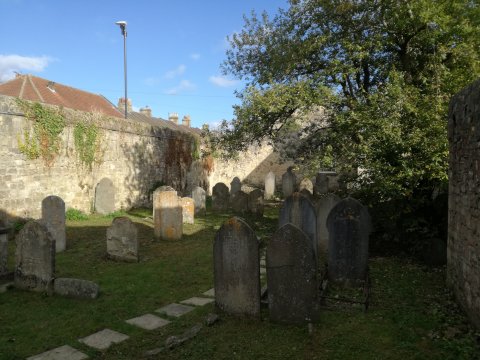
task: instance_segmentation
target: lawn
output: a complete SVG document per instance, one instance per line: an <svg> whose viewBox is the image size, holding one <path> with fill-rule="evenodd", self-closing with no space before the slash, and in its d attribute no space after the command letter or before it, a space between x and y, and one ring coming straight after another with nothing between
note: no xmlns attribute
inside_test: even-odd
<svg viewBox="0 0 480 360"><path fill-rule="evenodd" d="M197 323L201 323L207 314L216 310L211 304L197 309L160 329L151 331L142 330L125 323L126 320L155 310L167 304L200 295L213 286L212 250L215 231L231 214L216 214L209 212L203 217L197 217L194 225L184 225L184 238L180 241L154 241L150 210L139 210L127 213L137 226L140 244L140 261L136 263L115 262L106 258L106 231L113 217L93 215L86 220L67 221L67 251L56 255L56 276L81 278L99 283L102 295L96 300L76 300L12 289L0 295L0 359L22 359L65 344L75 347L95 359L142 359L146 351L162 347L167 337L181 334ZM288 326L271 323L268 319L268 309L263 308L261 321L220 314L220 321L211 327L204 327L195 338L172 350L165 350L152 358L165 359L436 359L480 359L479 334L472 329L444 286L445 268L432 269L405 258L376 258L369 259L372 297L369 310L365 313L359 305L329 306L322 311L320 322L309 332L308 326ZM105 351L96 351L76 341L105 327L130 335L130 339ZM268 207L264 219L248 219L264 246L275 227L278 215L278 207ZM13 253L9 264L13 267Z"/></svg>

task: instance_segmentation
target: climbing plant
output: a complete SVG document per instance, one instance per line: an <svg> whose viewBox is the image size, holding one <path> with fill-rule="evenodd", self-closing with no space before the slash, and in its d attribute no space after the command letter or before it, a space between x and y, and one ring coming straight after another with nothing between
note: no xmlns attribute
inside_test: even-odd
<svg viewBox="0 0 480 360"><path fill-rule="evenodd" d="M94 163L97 159L100 147L100 135L98 126L92 121L82 121L77 123L76 123L73 131L74 137L74 142L78 157L82 164L86 166L91 170Z"/></svg>

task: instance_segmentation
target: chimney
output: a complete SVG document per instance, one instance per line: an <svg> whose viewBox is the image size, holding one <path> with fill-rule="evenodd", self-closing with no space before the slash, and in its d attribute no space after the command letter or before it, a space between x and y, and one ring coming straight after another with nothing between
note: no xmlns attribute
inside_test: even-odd
<svg viewBox="0 0 480 360"><path fill-rule="evenodd" d="M182 125L188 127L190 127L191 123L191 119L190 115L185 115L182 120Z"/></svg>
<svg viewBox="0 0 480 360"><path fill-rule="evenodd" d="M149 117L153 116L152 115L152 111L148 106L144 106L146 107L142 108L138 111L141 111L139 112Z"/></svg>
<svg viewBox="0 0 480 360"><path fill-rule="evenodd" d="M49 81L48 80L47 87L50 91L55 92L55 82L51 81Z"/></svg>
<svg viewBox="0 0 480 360"><path fill-rule="evenodd" d="M119 111L124 112L125 110L125 98L120 98L118 102L118 107ZM131 99L128 99L127 104L127 112L131 112L132 110L132 106Z"/></svg>
<svg viewBox="0 0 480 360"><path fill-rule="evenodd" d="M178 125L178 113L169 113L169 120Z"/></svg>

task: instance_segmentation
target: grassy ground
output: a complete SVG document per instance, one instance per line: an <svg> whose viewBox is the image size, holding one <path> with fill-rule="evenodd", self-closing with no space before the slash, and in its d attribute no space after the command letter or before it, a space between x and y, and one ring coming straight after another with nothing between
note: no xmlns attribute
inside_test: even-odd
<svg viewBox="0 0 480 360"><path fill-rule="evenodd" d="M97 300L77 300L13 290L0 295L0 359L21 359L66 344L73 346L95 359L142 359L146 351L163 346L167 336L181 334L214 310L213 304L199 308L159 330L145 331L126 324L125 320L153 311L165 305L199 295L213 286L212 245L215 232L230 214L211 214L197 218L194 225L184 225L184 239L170 242L154 240L151 220L145 219L151 211L137 210L128 215L136 222L139 232L141 262L137 263L119 263L105 258L106 246L105 236L112 217L91 216L87 221L67 221L68 250L56 256L56 277L76 277L97 282L103 291ZM222 314L220 322L211 327L203 327L198 336L174 350L166 350L153 358L164 359L433 359L480 359L479 334L474 333L444 287L444 269L430 269L405 259L389 258L371 258L370 263L372 286L372 301L368 312L364 313L359 305L331 306L322 312L321 320L310 334L306 326L288 326L271 323L268 319L268 310L263 308L261 321L233 317ZM103 352L90 349L75 340L107 327L129 335L130 339ZM275 228L278 208L270 208L264 219L249 219L264 244ZM13 255L9 261L13 267Z"/></svg>

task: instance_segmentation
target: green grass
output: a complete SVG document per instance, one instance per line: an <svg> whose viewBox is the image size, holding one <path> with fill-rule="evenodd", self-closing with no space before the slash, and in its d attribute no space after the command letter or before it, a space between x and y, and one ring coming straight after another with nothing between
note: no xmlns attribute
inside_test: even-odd
<svg viewBox="0 0 480 360"><path fill-rule="evenodd" d="M194 225L184 224L184 238L180 241L154 241L150 210L138 209L127 214L137 225L140 244L140 263L121 263L106 259L106 229L111 224L112 217L92 215L86 220L67 221L67 251L56 256L56 277L75 277L94 281L101 286L101 296L95 300L75 300L15 290L0 294L0 359L21 359L66 344L70 345L88 354L93 359L141 359L145 351L162 346L168 336L181 334L214 310L213 304L199 308L159 330L145 331L126 324L126 319L149 313L165 305L199 295L213 286L212 247L215 231L231 214L208 214L204 217L197 217ZM364 313L359 306L330 307L321 313L321 320L310 335L306 326L288 326L271 323L268 319L268 310L263 308L261 321L222 315L220 322L212 327L204 327L198 336L174 350L165 350L156 358L167 359L426 359L475 359L479 350L476 342L478 338L444 288L444 269L430 269L405 259L389 258L372 258L370 262L372 285L372 301L368 312ZM129 335L130 339L104 352L93 350L77 342L77 339L107 327ZM264 246L277 223L278 208L268 208L264 219L251 218L247 220L259 235ZM13 243L9 263L13 265Z"/></svg>

